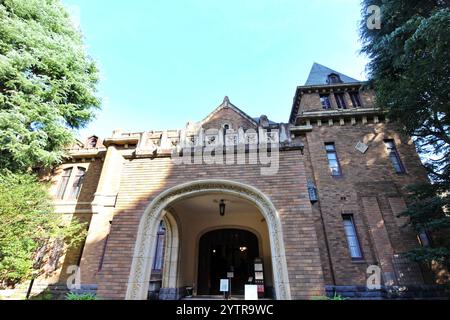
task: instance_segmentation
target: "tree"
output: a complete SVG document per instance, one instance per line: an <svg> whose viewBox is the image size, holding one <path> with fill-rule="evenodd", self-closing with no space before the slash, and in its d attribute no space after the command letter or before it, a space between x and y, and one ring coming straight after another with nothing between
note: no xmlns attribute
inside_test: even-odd
<svg viewBox="0 0 450 320"><path fill-rule="evenodd" d="M410 223L418 234L429 234L433 240L430 246L423 246L409 252L410 258L416 261L429 263L433 261L450 264L450 245L448 241L448 228L450 224L450 138L449 100L450 96L450 0L363 0L363 19L361 24L362 52L369 57L368 71L370 79L369 83L375 87L377 103L390 119L397 122L407 135L413 138L429 175L431 183L417 184L408 188L410 194L408 210L402 214L409 217ZM381 24L379 29L369 28L366 23L374 12L373 4L381 9Z"/></svg>
<svg viewBox="0 0 450 320"><path fill-rule="evenodd" d="M81 242L85 235L84 225L74 221L66 223L61 215L54 213L46 187L30 174L13 174L4 172L0 177L0 285L11 285L30 278L34 269L40 268L38 250L43 255L51 242L58 239L64 240L67 246L75 245Z"/></svg>
<svg viewBox="0 0 450 320"><path fill-rule="evenodd" d="M98 79L98 71L93 61L86 55L80 33L72 24L68 14L58 0L0 0L0 168L7 168L11 170L24 170L36 166L48 166L61 160L64 155L63 149L71 143L73 138L73 129L78 129L86 125L94 116L94 112L100 105L99 99L95 96L95 90Z"/></svg>
<svg viewBox="0 0 450 320"><path fill-rule="evenodd" d="M39 268L39 259L54 241L64 240L68 246L78 243L84 236L84 226L76 221L65 225L63 217L54 213L45 185L39 182L36 176L31 173L31 169L51 167L61 161L65 154L64 149L74 141L74 131L84 126L93 118L95 110L99 108L100 102L95 93L98 80L98 71L94 63L86 54L80 33L72 24L69 16L59 0L0 0L0 285L17 283L30 277L33 270Z"/></svg>

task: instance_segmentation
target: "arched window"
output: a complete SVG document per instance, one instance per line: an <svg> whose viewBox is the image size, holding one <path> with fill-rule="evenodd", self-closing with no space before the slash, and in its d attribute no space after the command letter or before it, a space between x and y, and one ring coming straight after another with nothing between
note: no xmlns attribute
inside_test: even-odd
<svg viewBox="0 0 450 320"><path fill-rule="evenodd" d="M68 184L72 171L73 168L67 168L65 169L64 170L61 179L58 189L57 194L57 198L62 200L64 197Z"/></svg>
<svg viewBox="0 0 450 320"><path fill-rule="evenodd" d="M156 246L155 255L153 263L153 271L160 272L162 271L164 260L164 255L165 235L165 231L166 231L164 222L162 221L161 220L158 230L156 242Z"/></svg>
<svg viewBox="0 0 450 320"><path fill-rule="evenodd" d="M339 75L333 73L329 75L328 76L327 83L330 84L342 83L342 82Z"/></svg>
<svg viewBox="0 0 450 320"><path fill-rule="evenodd" d="M76 199L78 198L85 178L86 170L85 168L81 167L77 167L77 170L72 187L71 193L70 195L71 199Z"/></svg>

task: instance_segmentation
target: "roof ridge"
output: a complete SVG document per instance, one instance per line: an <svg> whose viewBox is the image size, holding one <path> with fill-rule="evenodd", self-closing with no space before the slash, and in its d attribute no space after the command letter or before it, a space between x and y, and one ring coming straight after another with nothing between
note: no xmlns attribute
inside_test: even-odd
<svg viewBox="0 0 450 320"><path fill-rule="evenodd" d="M257 125L257 122L250 116L245 112L238 107L231 103L229 97L227 96L226 95L222 103L205 117L202 121L200 121L201 124L205 123L209 119L216 113L220 110L225 107L229 107L233 109L239 114L246 118L251 122Z"/></svg>

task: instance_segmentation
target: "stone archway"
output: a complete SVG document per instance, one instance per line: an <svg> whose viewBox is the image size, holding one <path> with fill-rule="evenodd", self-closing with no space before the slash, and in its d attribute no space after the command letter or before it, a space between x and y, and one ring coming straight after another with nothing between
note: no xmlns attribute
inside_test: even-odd
<svg viewBox="0 0 450 320"><path fill-rule="evenodd" d="M162 284L159 296L161 300L169 300L175 299L178 295L176 289L178 286L179 260L180 239L178 222L170 210L166 210L164 214L163 220L166 227L165 246L164 261L164 265L162 277Z"/></svg>
<svg viewBox="0 0 450 320"><path fill-rule="evenodd" d="M280 300L288 300L291 298L284 244L281 223L277 210L268 198L260 191L254 187L233 181L223 180L201 180L175 186L163 192L152 201L145 211L141 219L138 231L126 295L126 300L144 300L147 298L149 281L151 274L151 266L155 252L155 237L158 226L165 213L166 208L175 201L202 194L213 193L221 193L235 196L249 201L257 207L266 220L269 233L275 292L276 298Z"/></svg>

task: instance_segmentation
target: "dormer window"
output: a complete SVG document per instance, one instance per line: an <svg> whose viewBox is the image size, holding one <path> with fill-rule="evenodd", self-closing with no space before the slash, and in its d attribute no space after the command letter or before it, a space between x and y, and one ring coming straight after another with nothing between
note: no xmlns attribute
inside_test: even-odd
<svg viewBox="0 0 450 320"><path fill-rule="evenodd" d="M328 75L327 82L329 84L333 84L342 83L342 81L339 75L337 74L331 73L333 74Z"/></svg>
<svg viewBox="0 0 450 320"><path fill-rule="evenodd" d="M91 148L95 148L97 146L98 138L97 136L90 136L92 137L88 138L87 142L86 147Z"/></svg>

